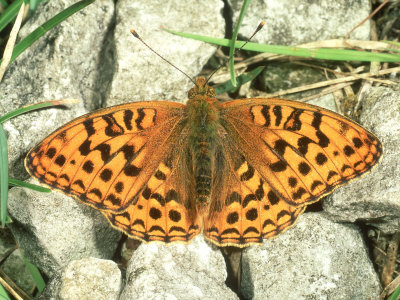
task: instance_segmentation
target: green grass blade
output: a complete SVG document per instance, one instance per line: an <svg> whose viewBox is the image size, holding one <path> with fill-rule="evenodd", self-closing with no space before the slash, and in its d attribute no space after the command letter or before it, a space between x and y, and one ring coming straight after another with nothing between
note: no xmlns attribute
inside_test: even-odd
<svg viewBox="0 0 400 300"><path fill-rule="evenodd" d="M251 71L244 73L237 77L237 87L234 87L231 80L228 81L224 83L214 86L213 87L215 90L217 94L221 94L225 92L229 92L234 91L239 87L244 84L252 80L260 74L264 68L264 67L260 66Z"/></svg>
<svg viewBox="0 0 400 300"><path fill-rule="evenodd" d="M390 300L397 300L399 298L400 294L400 285L398 286L397 286L396 290L393 292L389 299Z"/></svg>
<svg viewBox="0 0 400 300"><path fill-rule="evenodd" d="M3 10L5 10L8 6L8 4L6 0L0 0L0 4Z"/></svg>
<svg viewBox="0 0 400 300"><path fill-rule="evenodd" d="M39 192L50 193L51 191L52 190L41 186L40 186L23 181L9 177L9 185L21 187L28 188Z"/></svg>
<svg viewBox="0 0 400 300"><path fill-rule="evenodd" d="M394 54L362 51L343 49L335 49L327 48L311 49L301 48L294 46L268 45L249 42L244 46L244 50L259 52L271 53L294 56L328 60L347 61L362 61L369 62L373 61L380 62L400 62L400 55ZM230 47L230 39L217 38L186 33L183 33L171 30L166 30L169 32L181 36L194 39L221 46ZM236 48L240 48L245 42L241 41L237 41L235 45Z"/></svg>
<svg viewBox="0 0 400 300"><path fill-rule="evenodd" d="M16 0L9 5L0 17L0 31L1 31L9 24L14 20L18 12L23 1L24 0Z"/></svg>
<svg viewBox="0 0 400 300"><path fill-rule="evenodd" d="M2 228L6 224L7 210L8 188L8 157L7 140L5 132L2 125L0 123L0 221Z"/></svg>
<svg viewBox="0 0 400 300"><path fill-rule="evenodd" d="M1 117L0 118L0 124L11 118L12 118L27 112L39 109L46 107L52 106L65 105L65 104L77 102L79 100L71 99L67 99L65 100L58 100L42 102L37 104L27 106L17 109L6 114Z"/></svg>
<svg viewBox="0 0 400 300"><path fill-rule="evenodd" d="M234 63L235 43L236 43L239 30L251 0L245 0L241 8L241 9L238 20L233 33L232 39L230 40L229 61L229 67L231 79L233 87L236 87L237 85L234 68Z"/></svg>
<svg viewBox="0 0 400 300"><path fill-rule="evenodd" d="M11 60L11 62L16 59L19 55L29 47L37 40L41 37L47 32L54 27L72 15L95 1L96 0L82 0L72 5L55 16L43 24L32 32L28 36L15 46Z"/></svg>
<svg viewBox="0 0 400 300"><path fill-rule="evenodd" d="M29 0L29 4L30 10L31 12L35 11L38 5L42 2L46 1L48 0Z"/></svg>
<svg viewBox="0 0 400 300"><path fill-rule="evenodd" d="M44 289L45 287L45 282L37 267L31 263L24 257L23 258L24 262L33 279L34 282L40 294Z"/></svg>
<svg viewBox="0 0 400 300"><path fill-rule="evenodd" d="M2 285L0 283L0 299L3 300L10 300L10 299L6 291Z"/></svg>

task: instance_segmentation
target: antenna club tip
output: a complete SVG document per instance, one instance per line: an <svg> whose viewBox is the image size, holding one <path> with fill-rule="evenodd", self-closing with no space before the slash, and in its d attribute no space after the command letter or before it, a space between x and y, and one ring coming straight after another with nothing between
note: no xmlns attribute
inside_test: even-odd
<svg viewBox="0 0 400 300"><path fill-rule="evenodd" d="M137 38L139 38L139 36L135 30L134 29L130 29L130 33Z"/></svg>
<svg viewBox="0 0 400 300"><path fill-rule="evenodd" d="M255 32L255 33L261 30L265 24L265 22L263 21L261 21L258 26Z"/></svg>

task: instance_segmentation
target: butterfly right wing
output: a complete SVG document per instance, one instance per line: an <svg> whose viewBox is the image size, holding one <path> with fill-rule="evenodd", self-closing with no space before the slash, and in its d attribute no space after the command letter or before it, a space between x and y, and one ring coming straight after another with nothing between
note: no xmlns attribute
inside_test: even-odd
<svg viewBox="0 0 400 300"><path fill-rule="evenodd" d="M180 111L182 105L175 103L142 102L132 103L99 110L76 119L61 127L51 134L29 152L25 161L27 171L46 185L60 190L98 209L123 210L128 206L131 200L139 191L144 184L148 180L164 154L153 150L168 146L165 137L170 135L173 128L180 119ZM150 159L154 162L148 164L144 162Z"/></svg>
<svg viewBox="0 0 400 300"><path fill-rule="evenodd" d="M185 171L180 162L181 153L177 149L188 148L184 145L178 148L180 143L185 143L185 136L183 120L184 105L172 102L141 102L127 104L104 109L81 117L74 120L55 131L29 152L25 161L28 172L46 185L60 190L103 212L113 225L129 234L144 240L158 240L154 236L164 235L165 242L170 235L171 239L182 239L174 233L185 231L188 240L198 232L195 216L187 211L182 199L188 199L186 195L193 193L176 172Z"/></svg>

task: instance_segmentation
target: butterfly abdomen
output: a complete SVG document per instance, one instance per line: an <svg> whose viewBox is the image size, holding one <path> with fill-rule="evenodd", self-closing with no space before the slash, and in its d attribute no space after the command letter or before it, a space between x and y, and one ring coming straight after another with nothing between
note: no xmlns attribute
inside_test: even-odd
<svg viewBox="0 0 400 300"><path fill-rule="evenodd" d="M195 195L197 212L200 214L205 213L209 207L212 182L212 171L213 167L212 162L212 156L214 152L215 141L217 133L217 129L219 122L219 113L217 108L218 102L215 98L211 98L206 95L200 94L196 94L188 102L187 110L189 129L190 130L189 139L192 154L193 168L193 172L195 183Z"/></svg>

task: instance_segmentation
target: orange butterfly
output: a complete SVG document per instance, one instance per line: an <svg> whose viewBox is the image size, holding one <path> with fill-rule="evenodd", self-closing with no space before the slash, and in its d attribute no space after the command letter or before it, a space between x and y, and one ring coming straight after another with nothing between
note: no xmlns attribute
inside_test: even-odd
<svg viewBox="0 0 400 300"><path fill-rule="evenodd" d="M213 88L208 86L204 78L198 77L194 88L190 89L187 104L151 101L126 104L99 110L76 119L58 129L30 151L25 162L28 172L50 187L58 189L101 211L114 227L133 237L144 241L187 242L201 232L211 241L220 246L230 245L243 247L277 235L292 226L307 205L330 193L336 188L371 169L382 155L382 146L377 137L346 117L316 106L280 99L243 99L220 103Z"/></svg>

